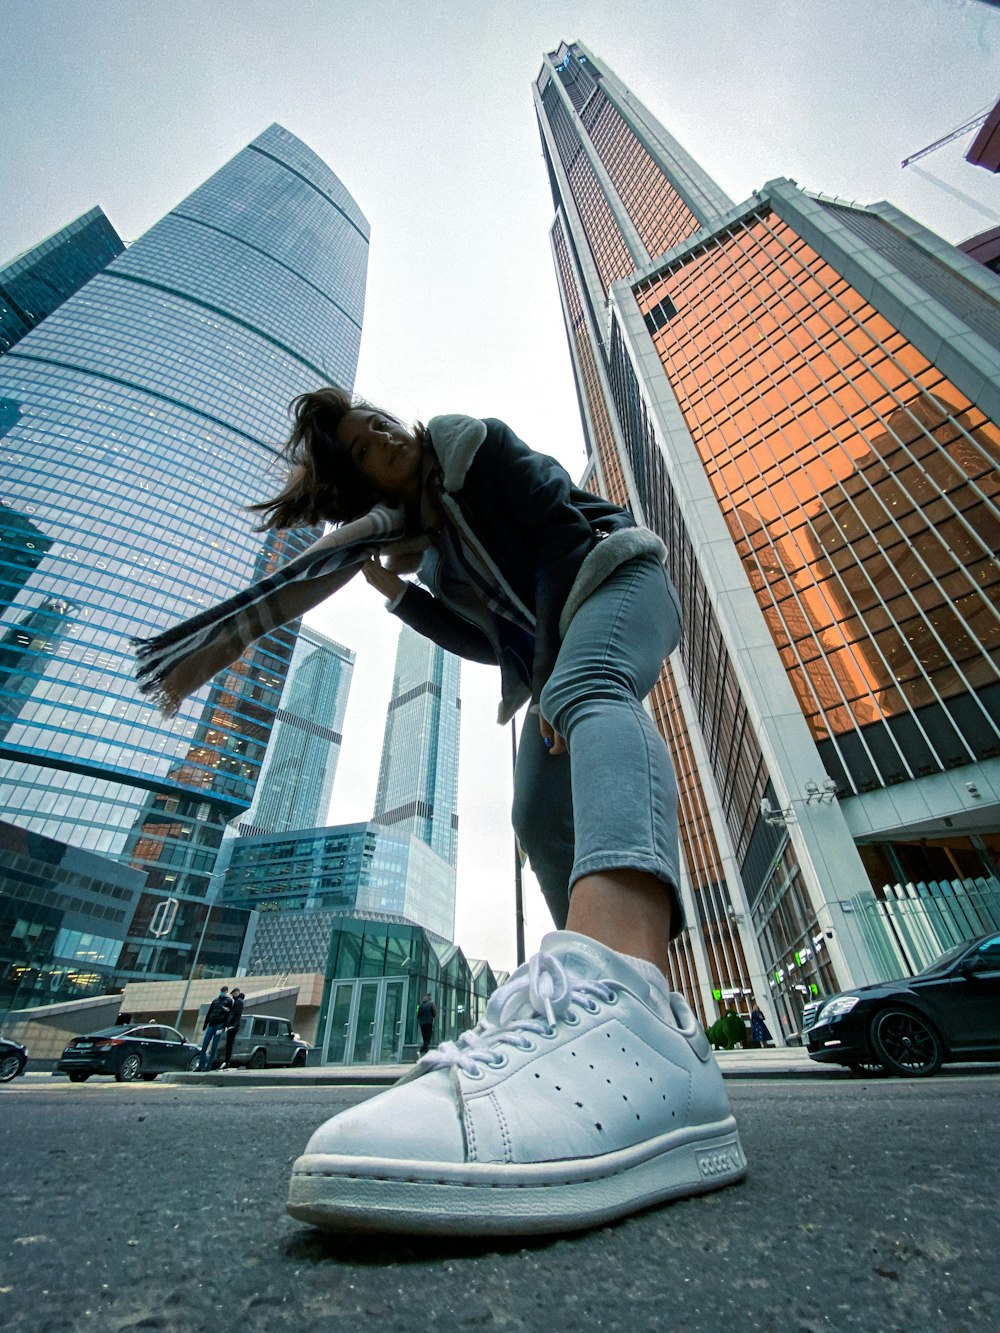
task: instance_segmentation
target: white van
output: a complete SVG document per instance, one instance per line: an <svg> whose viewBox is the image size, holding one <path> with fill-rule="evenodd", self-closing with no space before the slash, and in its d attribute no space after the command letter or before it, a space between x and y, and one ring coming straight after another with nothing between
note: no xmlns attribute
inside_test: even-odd
<svg viewBox="0 0 1000 1333"><path fill-rule="evenodd" d="M286 1066L305 1067L309 1044L303 1041L292 1031L289 1019L257 1014L245 1013L241 1018L234 1043L230 1065L261 1069L271 1066Z"/></svg>

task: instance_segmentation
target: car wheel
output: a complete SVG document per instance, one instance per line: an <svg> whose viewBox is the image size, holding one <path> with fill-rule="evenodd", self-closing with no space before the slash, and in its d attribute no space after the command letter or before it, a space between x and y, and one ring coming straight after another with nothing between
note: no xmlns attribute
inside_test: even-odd
<svg viewBox="0 0 1000 1333"><path fill-rule="evenodd" d="M121 1061L115 1073L115 1077L117 1082L134 1081L141 1075L142 1062L141 1057L135 1053L129 1053Z"/></svg>
<svg viewBox="0 0 1000 1333"><path fill-rule="evenodd" d="M154 1081L158 1077L158 1073L152 1072L143 1072L140 1076L143 1081Z"/></svg>
<svg viewBox="0 0 1000 1333"><path fill-rule="evenodd" d="M21 1068L21 1063L18 1056L12 1054L4 1057L0 1058L0 1082L6 1082L10 1081L17 1076Z"/></svg>
<svg viewBox="0 0 1000 1333"><path fill-rule="evenodd" d="M255 1050L248 1063L247 1067L252 1070L260 1070L266 1068L266 1059L265 1052L260 1049Z"/></svg>
<svg viewBox="0 0 1000 1333"><path fill-rule="evenodd" d="M295 1068L302 1068L306 1066L306 1051L298 1051L293 1059L292 1066Z"/></svg>
<svg viewBox="0 0 1000 1333"><path fill-rule="evenodd" d="M70 1081L76 1083L84 1082L90 1077L89 1073L75 1072L68 1075Z"/></svg>
<svg viewBox="0 0 1000 1333"><path fill-rule="evenodd" d="M186 1072L198 1072L200 1067L200 1055L194 1055L190 1060L186 1067Z"/></svg>
<svg viewBox="0 0 1000 1333"><path fill-rule="evenodd" d="M936 1073L941 1066L943 1054L942 1044L935 1030L921 1017L905 1009L886 1009L876 1015L872 1022L871 1031L872 1048L882 1066L889 1072L908 1077L927 1077Z"/></svg>

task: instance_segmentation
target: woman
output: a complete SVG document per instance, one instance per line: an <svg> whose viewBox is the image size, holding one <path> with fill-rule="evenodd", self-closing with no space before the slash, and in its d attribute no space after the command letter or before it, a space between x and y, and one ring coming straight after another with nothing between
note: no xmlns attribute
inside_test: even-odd
<svg viewBox="0 0 1000 1333"><path fill-rule="evenodd" d="M751 1010L751 1026L750 1033L752 1042L759 1047L763 1047L773 1043L773 1039L767 1026L764 1014L755 1000Z"/></svg>
<svg viewBox="0 0 1000 1333"><path fill-rule="evenodd" d="M557 461L530 450L503 422L445 415L410 430L390 414L327 387L294 402L288 484L274 500L258 506L266 527L341 524L279 575L140 649L142 685L170 708L263 631L315 605L360 568L395 615L451 652L501 667L501 723L528 702L537 720L524 723L515 774L514 824L557 926L538 954L492 997L483 1024L426 1055L399 1085L321 1126L295 1166L289 1207L293 1215L332 1228L521 1233L589 1226L662 1199L718 1187L743 1176L745 1161L705 1036L685 1000L667 989L663 976L668 940L682 928L677 883L676 792L666 746L641 704L679 638L678 604L663 567L663 544L622 509L577 488ZM415 570L423 587L400 577Z"/></svg>

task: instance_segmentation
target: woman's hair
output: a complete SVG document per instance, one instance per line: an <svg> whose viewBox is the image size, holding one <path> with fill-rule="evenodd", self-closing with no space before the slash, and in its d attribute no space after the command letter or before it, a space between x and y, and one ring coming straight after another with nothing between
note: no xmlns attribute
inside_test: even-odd
<svg viewBox="0 0 1000 1333"><path fill-rule="evenodd" d="M361 472L347 447L338 441L337 432L342 419L354 408L375 411L374 406L332 385L305 393L292 400L289 410L294 424L281 454L289 469L286 485L274 498L248 507L263 515L260 530L311 526L326 521L337 523L352 520L368 512L381 498ZM413 432L422 441L425 429L418 425Z"/></svg>

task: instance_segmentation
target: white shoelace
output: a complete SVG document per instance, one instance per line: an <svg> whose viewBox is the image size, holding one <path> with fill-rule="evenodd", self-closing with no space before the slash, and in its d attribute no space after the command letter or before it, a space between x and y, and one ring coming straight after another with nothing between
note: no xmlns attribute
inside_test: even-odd
<svg viewBox="0 0 1000 1333"><path fill-rule="evenodd" d="M612 987L602 982L570 978L560 959L540 951L530 959L525 975L514 977L498 989L489 1000L485 1016L476 1027L464 1033L455 1041L447 1041L421 1058L420 1063L431 1068L458 1067L472 1075L480 1073L480 1066L496 1067L505 1063L506 1057L498 1047L507 1045L519 1050L532 1050L534 1036L552 1037L560 1020L573 1022L573 1004L591 1013L596 1011L595 999L611 1002L615 996ZM525 1000L530 1010L525 1013Z"/></svg>

